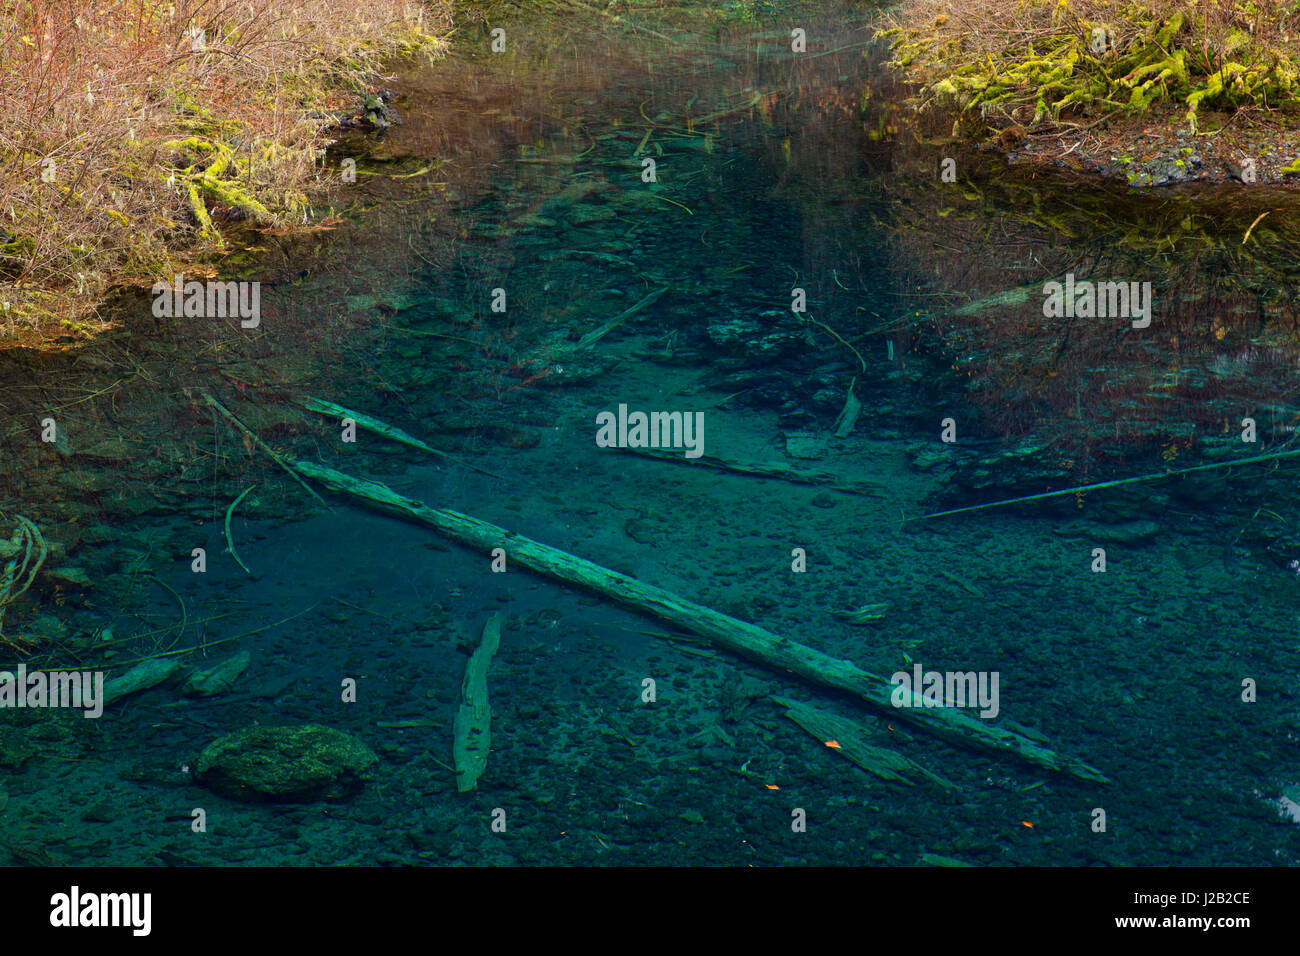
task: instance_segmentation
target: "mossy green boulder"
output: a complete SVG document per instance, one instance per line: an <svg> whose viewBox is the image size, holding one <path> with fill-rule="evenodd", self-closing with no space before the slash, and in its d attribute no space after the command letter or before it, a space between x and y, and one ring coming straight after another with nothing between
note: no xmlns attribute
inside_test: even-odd
<svg viewBox="0 0 1300 956"><path fill-rule="evenodd" d="M222 736L206 747L197 760L194 774L199 783L222 796L249 802L300 802L347 799L363 786L367 771L379 761L377 757L359 738L321 725L306 724L293 726L251 727Z"/></svg>

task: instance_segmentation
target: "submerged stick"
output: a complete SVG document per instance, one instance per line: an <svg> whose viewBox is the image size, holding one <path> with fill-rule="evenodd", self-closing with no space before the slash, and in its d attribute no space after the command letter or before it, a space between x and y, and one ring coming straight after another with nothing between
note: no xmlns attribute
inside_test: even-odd
<svg viewBox="0 0 1300 956"><path fill-rule="evenodd" d="M825 485L842 492L867 496L878 496L878 492L868 482L842 478L829 472L807 471L772 462L754 462L722 459L715 456L703 455L696 458L686 458L682 454L661 449L633 447L621 447L619 451L660 460L695 466L707 467L753 477L778 479L804 485Z"/></svg>
<svg viewBox="0 0 1300 956"><path fill-rule="evenodd" d="M953 784L900 753L872 742L866 730L855 722L832 712L822 710L804 702L780 696L773 696L771 700L785 708L786 716L820 742L863 770L881 779L911 785L918 782L927 782L948 789L957 789Z"/></svg>
<svg viewBox="0 0 1300 956"><path fill-rule="evenodd" d="M172 595L177 601L182 612L182 620L173 644L182 638L188 625L188 610L183 598L172 586L168 584L157 574L153 572L148 572L148 575L158 584Z"/></svg>
<svg viewBox="0 0 1300 956"><path fill-rule="evenodd" d="M566 352L576 352L584 349L592 345L631 316L652 304L668 290L669 286L664 286L649 293L636 303L597 329L584 336L570 349L564 350Z"/></svg>
<svg viewBox="0 0 1300 956"><path fill-rule="evenodd" d="M856 376L851 382L847 392L845 404L833 427L835 438L846 438L851 434L861 410L861 404L854 393L854 388L856 381Z"/></svg>
<svg viewBox="0 0 1300 956"><path fill-rule="evenodd" d="M294 401L303 408L328 417L351 419L360 427L394 441L423 451L504 481L504 477L472 463L435 448L409 434L403 430L364 413L350 409L329 401L308 396Z"/></svg>
<svg viewBox="0 0 1300 956"><path fill-rule="evenodd" d="M234 425L252 442L272 459L280 468L284 470L310 494L323 505L327 503L309 486L287 465L283 459L268 446L237 417L209 393L201 390L200 395L215 409Z"/></svg>
<svg viewBox="0 0 1300 956"><path fill-rule="evenodd" d="M299 460L293 463L296 469L330 489L350 494L384 511L426 524L443 534L486 553L502 546L519 565L566 583L583 587L707 638L713 644L783 674L793 674L810 682L852 694L872 709L958 745L1012 758L1094 782L1110 782L1102 772L1079 760L1061 755L1026 735L948 707L927 708L913 691L913 706L900 708L893 705L894 684L849 662L680 597L670 592L460 512L435 508L399 494L381 483L354 477L315 463Z"/></svg>
<svg viewBox="0 0 1300 956"><path fill-rule="evenodd" d="M138 663L159 658L180 656L237 641L245 637L266 631L313 611L320 604L315 604L307 608L273 623L245 632L214 640L205 640L200 644L189 647L164 651L130 660L113 662L102 666L109 668L132 665ZM111 643L116 643L148 636L153 632L146 632L145 634L135 635ZM206 622L231 616L229 613L204 619Z"/></svg>
<svg viewBox="0 0 1300 956"><path fill-rule="evenodd" d="M969 506L918 516L923 519L954 515L1018 503L1046 499L1113 487L1163 479L1176 476L1238 465L1242 465L1300 455L1300 448L1290 451L1271 453L1223 462L1219 462L1127 478L1108 481Z"/></svg>
<svg viewBox="0 0 1300 956"><path fill-rule="evenodd" d="M231 529L231 521L233 514L237 507L242 501L257 485L253 485L243 491L230 505L226 511L224 524L225 538L229 551L236 562L246 573L252 575L250 571L240 558L234 545Z"/></svg>
<svg viewBox="0 0 1300 956"><path fill-rule="evenodd" d="M1243 236L1242 245L1245 245L1249 239L1256 225L1273 210L1269 210L1259 215L1250 225Z"/></svg>
<svg viewBox="0 0 1300 956"><path fill-rule="evenodd" d="M709 123L752 108L758 105L766 94L756 91L749 101L739 105L722 109L698 118L687 118L688 128L693 131L699 125Z"/></svg>
<svg viewBox="0 0 1300 956"><path fill-rule="evenodd" d="M659 193L647 193L652 197L676 206L682 209L692 216L694 215L693 211L683 203L677 201L667 197Z"/></svg>

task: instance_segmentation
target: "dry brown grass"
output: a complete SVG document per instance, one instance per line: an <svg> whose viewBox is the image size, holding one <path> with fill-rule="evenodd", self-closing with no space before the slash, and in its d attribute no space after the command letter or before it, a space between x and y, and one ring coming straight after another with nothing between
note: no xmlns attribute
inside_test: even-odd
<svg viewBox="0 0 1300 956"><path fill-rule="evenodd" d="M320 185L319 153L335 120L329 111L355 104L359 93L376 85L383 59L402 52L434 51L449 20L450 0L420 3L403 0L115 0L61 0L57 3L0 1L0 342L37 338L75 319L93 325L95 305L114 283L149 282L170 272L179 257L218 244L221 216L258 218L279 226L306 221L308 195ZM208 229L204 219L211 212L219 223Z"/></svg>

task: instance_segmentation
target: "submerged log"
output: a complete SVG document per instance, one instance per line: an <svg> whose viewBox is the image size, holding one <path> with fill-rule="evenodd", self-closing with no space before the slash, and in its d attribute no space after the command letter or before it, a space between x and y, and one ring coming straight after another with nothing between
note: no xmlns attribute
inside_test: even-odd
<svg viewBox="0 0 1300 956"><path fill-rule="evenodd" d="M454 722L453 761L458 778L457 783L458 791L465 792L476 789L477 781L486 768L491 742L491 711L488 697L487 674L491 661L499 646L502 614L498 612L491 616L484 627L480 644L468 661L462 685L462 699Z"/></svg>
<svg viewBox="0 0 1300 956"><path fill-rule="evenodd" d="M673 593L473 517L448 509L438 509L401 495L381 483L354 477L315 463L298 460L292 464L305 477L314 479L328 488L356 496L385 511L421 522L456 540L485 552L500 546L520 565L567 583L584 587L709 639L713 644L774 670L795 675L809 682L851 694L879 713L921 729L954 744L1020 760L1092 782L1110 782L1104 774L1084 762L1059 754L1028 736L949 707L927 708L919 706L899 708L892 704L893 684L855 664L682 598Z"/></svg>
<svg viewBox="0 0 1300 956"><path fill-rule="evenodd" d="M868 481L843 478L832 473L794 468L778 462L759 462L724 459L708 455L687 459L681 452L654 448L630 447L617 447L617 451L654 459L699 467L705 467L753 477L775 479L803 485L822 485L845 493L878 497L880 492Z"/></svg>
<svg viewBox="0 0 1300 956"><path fill-rule="evenodd" d="M103 686L102 702L105 707L121 698L153 687L171 678L183 669L183 665L174 659L161 657L144 660L124 673L105 682Z"/></svg>
<svg viewBox="0 0 1300 956"><path fill-rule="evenodd" d="M342 420L351 419L357 426L393 441L445 459L499 479L506 480L502 476L436 448L400 429L365 413L342 406L330 401L307 396L295 401L302 407L317 414Z"/></svg>
<svg viewBox="0 0 1300 956"><path fill-rule="evenodd" d="M1000 313L1025 306L1033 297L1041 297L1043 293L1043 282L1012 288L980 299L969 302L961 306L943 311L943 315L954 317L965 317L978 316L991 310L996 310Z"/></svg>
<svg viewBox="0 0 1300 956"><path fill-rule="evenodd" d="M585 335L569 349L562 351L568 354L576 353L590 347L633 315L657 301L669 287L663 286L649 293L636 303L601 326Z"/></svg>
<svg viewBox="0 0 1300 956"><path fill-rule="evenodd" d="M861 402L857 398L854 392L854 387L856 383L855 377L848 388L845 404L833 427L833 432L836 438L846 438L851 434L861 411Z"/></svg>
<svg viewBox="0 0 1300 956"><path fill-rule="evenodd" d="M935 784L945 789L956 789L953 784L896 751L873 743L865 729L852 720L793 699L776 696L771 699L784 708L787 717L823 744L868 773L885 780L910 785L919 782Z"/></svg>

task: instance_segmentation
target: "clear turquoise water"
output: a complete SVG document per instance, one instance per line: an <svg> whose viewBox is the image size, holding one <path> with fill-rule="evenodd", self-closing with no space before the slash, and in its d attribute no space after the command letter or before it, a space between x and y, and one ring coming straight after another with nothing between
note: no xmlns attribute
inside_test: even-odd
<svg viewBox="0 0 1300 956"><path fill-rule="evenodd" d="M1289 449L1296 421L1292 243L1281 214L1245 248L1239 236L1271 197L1135 194L1022 169L906 131L866 25L830 6L806 14L812 57L789 54L784 19L654 36L603 29L561 42L553 27L519 29L509 55L493 57L471 33L446 64L395 78L403 124L381 141L347 141L327 162L360 154L361 183L339 194L341 223L303 239L264 238L238 274L265 283L264 332L153 326L127 297L110 370L81 359L6 357L4 406L70 416L71 458L31 447L15 414L4 510L38 513L53 537L88 526L62 563L89 567L104 588L42 587L10 620L46 613L65 621L74 643L111 627L123 657L231 639L185 660L201 667L243 648L253 663L231 693L197 701L167 686L122 701L92 726L22 725L38 753L0 775L0 829L16 865L40 849L56 862L103 864L915 865L942 856L978 865L1263 865L1295 863L1297 833L1278 808L1297 773L1295 466L1287 458L930 520L929 512ZM183 389L212 390L279 451L386 482L406 496L482 518L885 675L913 667L999 675L999 717L1106 773L1104 786L951 745L855 703L693 642L664 624L508 564L337 498L320 508ZM381 758L364 790L346 801L250 805L214 796L191 778L197 752L228 730L307 721L354 733ZM596 415L619 407L703 414L706 456L814 469L871 486L867 496L632 456L596 446ZM489 679L493 749L476 792L459 794L450 768L452 727L468 652L494 610L507 621ZM870 776L784 717L771 694L808 700L953 784L893 785ZM1152 281L1153 323L1043 316L1041 284L1066 272L1100 281ZM305 393L371 413L494 475L369 437L345 444L336 422L293 409ZM108 468L150 476L149 510L126 507ZM580 339L661 286L666 293L586 349ZM230 525L246 574L227 550L222 519L232 498L256 482ZM862 410L844 438L832 435L851 383ZM139 449L133 464L89 452L109 437ZM855 626L840 615L882 604L879 620ZM72 406L137 365L148 372ZM208 548L208 572L190 572L194 546ZM191 832L193 807L208 810L209 833ZM1243 417L1257 420L1257 442L1241 441ZM792 289L804 289L808 311L791 312ZM958 181L939 176L950 151Z"/></svg>

